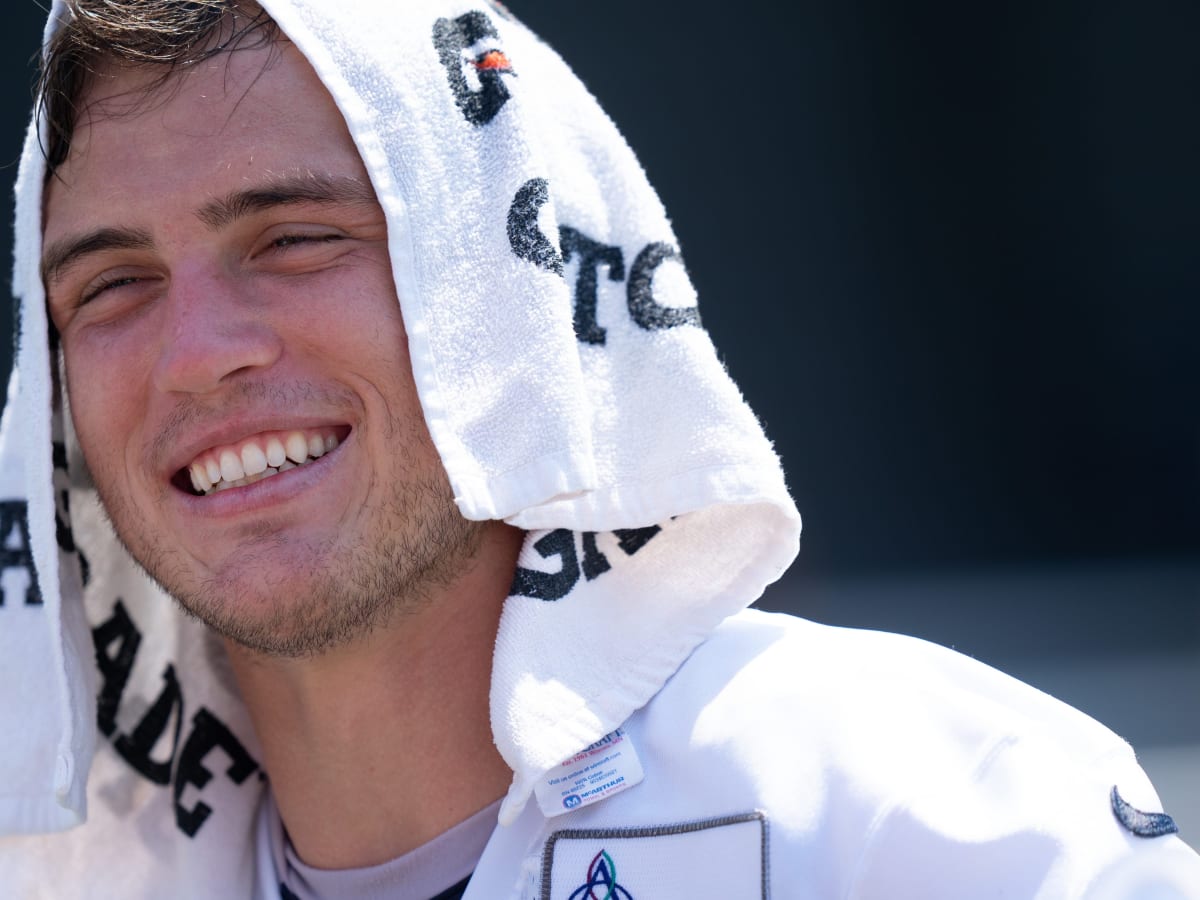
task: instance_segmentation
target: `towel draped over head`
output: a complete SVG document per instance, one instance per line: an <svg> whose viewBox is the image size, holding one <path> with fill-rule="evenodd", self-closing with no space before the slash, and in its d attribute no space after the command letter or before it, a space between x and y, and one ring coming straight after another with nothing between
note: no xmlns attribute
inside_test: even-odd
<svg viewBox="0 0 1200 900"><path fill-rule="evenodd" d="M386 215L390 255L422 409L462 514L471 519L503 519L528 531L496 641L491 698L494 739L515 776L500 819L511 821L547 769L615 728L646 701L720 620L751 602L788 566L798 549L799 521L771 446L714 353L666 213L621 134L559 57L497 4L451 0L266 0L261 4L312 65L344 116ZM0 827L6 834L63 830L91 818L126 822L142 864L178 865L179 851L154 846L195 837L211 814L240 822L257 801L257 746L218 647L140 572L115 540L78 458L57 384L39 271L44 121L32 122L18 173L14 286L20 309L20 341L0 437L0 526L3 536L0 678L8 697L0 709ZM55 0L46 37L69 12Z"/></svg>

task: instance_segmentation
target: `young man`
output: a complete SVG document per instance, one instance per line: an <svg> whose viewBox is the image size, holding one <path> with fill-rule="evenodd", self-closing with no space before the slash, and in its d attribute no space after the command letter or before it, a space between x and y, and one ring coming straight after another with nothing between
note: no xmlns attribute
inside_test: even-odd
<svg viewBox="0 0 1200 900"><path fill-rule="evenodd" d="M32 563L23 598L6 581L5 654L40 664L51 686L49 702L24 709L0 822L21 834L0 844L0 880L19 896L716 898L1200 896L1200 870L1123 742L1089 719L982 666L919 642L739 613L793 558L800 527L773 454L705 337L666 217L621 138L561 62L498 7L446 2L263 3L80 0L53 8L41 107L20 172L16 285L23 304L19 375L7 406L3 471L17 547Z"/></svg>

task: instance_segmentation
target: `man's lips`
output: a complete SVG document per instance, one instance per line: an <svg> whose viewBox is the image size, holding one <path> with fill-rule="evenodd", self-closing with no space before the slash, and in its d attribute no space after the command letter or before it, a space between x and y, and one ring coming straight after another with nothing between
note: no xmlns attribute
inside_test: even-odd
<svg viewBox="0 0 1200 900"><path fill-rule="evenodd" d="M234 443L215 446L202 452L172 477L172 483L178 488L196 496L213 494L234 487L241 487L308 463L335 449L349 435L349 426L323 426L319 427L262 432L242 439Z"/></svg>

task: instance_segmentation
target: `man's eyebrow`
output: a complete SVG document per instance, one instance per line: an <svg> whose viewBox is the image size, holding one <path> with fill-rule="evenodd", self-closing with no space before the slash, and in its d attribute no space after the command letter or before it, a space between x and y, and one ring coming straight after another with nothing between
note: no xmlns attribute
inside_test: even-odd
<svg viewBox="0 0 1200 900"><path fill-rule="evenodd" d="M142 229L114 227L102 227L78 235L70 236L56 241L44 250L40 266L43 283L47 284L63 275L65 271L85 256L110 250L149 249L154 245L150 234Z"/></svg>
<svg viewBox="0 0 1200 900"><path fill-rule="evenodd" d="M242 217L275 207L305 203L332 204L375 204L377 200L372 188L359 179L348 176L294 175L273 179L262 184L238 190L204 204L195 214L210 228L218 229ZM143 229L119 227L103 227L58 240L44 250L40 267L43 282L47 284L59 278L72 266L85 256L110 250L151 249L154 243L149 232Z"/></svg>
<svg viewBox="0 0 1200 900"><path fill-rule="evenodd" d="M346 176L329 176L307 174L276 178L263 184L237 190L207 203L195 213L201 221L214 230L223 227L244 216L281 206L306 203L329 204L374 204L378 201L372 188L357 178Z"/></svg>

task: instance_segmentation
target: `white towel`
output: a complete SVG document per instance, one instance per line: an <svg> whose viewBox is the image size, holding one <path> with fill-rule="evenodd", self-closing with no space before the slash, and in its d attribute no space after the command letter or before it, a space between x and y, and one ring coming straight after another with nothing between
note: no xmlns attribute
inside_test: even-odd
<svg viewBox="0 0 1200 900"><path fill-rule="evenodd" d="M788 566L798 550L799 520L769 442L714 354L665 211L618 131L560 58L498 5L442 0L265 0L263 5L316 70L345 117L387 217L390 251L422 408L463 515L471 519L502 518L529 531L497 637L491 698L494 739L515 776L500 819L511 822L547 769L615 728L648 699L720 620L750 603ZM201 707L227 731L250 763L219 781L229 798L216 813L238 821L257 801L254 740L219 656L120 551L82 478L55 389L38 266L43 165L34 127L27 140L18 178L15 289L21 304L21 339L0 448L0 497L6 498L4 604L0 609L0 671L7 675L0 733L22 737L0 743L0 831L29 833L69 827L91 813L92 822L58 841L106 825L101 845L113 853L115 825L128 824L126 840L145 844L138 865L204 871L214 855L241 861L240 836L178 842L177 827L146 824L157 807L168 820L195 810L197 786L182 761ZM115 747L164 696L172 703L167 665L182 697L183 737L161 737L142 764L166 761L173 787L148 790ZM18 588L25 505L41 604L25 604ZM111 709L126 620L142 635L114 716ZM88 625L105 639L106 670L95 671ZM95 692L107 688L98 713L110 730L97 739ZM55 470L52 435L63 433L68 446ZM82 589L75 541L87 561L87 587ZM94 851L75 850L81 869ZM210 755L209 770L230 764ZM50 20L66 13L56 0Z"/></svg>

